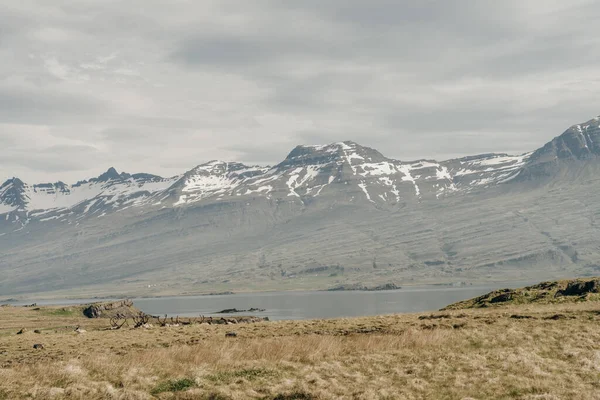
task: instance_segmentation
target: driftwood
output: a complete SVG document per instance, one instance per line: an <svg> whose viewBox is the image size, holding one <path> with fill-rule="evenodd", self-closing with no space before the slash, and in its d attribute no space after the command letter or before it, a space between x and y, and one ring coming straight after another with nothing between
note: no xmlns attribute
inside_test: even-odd
<svg viewBox="0 0 600 400"><path fill-rule="evenodd" d="M147 325L150 319L150 315L148 315L142 312L141 311L138 315L133 317L134 327L134 328L138 328Z"/></svg>
<svg viewBox="0 0 600 400"><path fill-rule="evenodd" d="M122 328L127 322L127 318L121 314L117 314L115 317L111 317L110 320L110 326L109 330L117 330Z"/></svg>
<svg viewBox="0 0 600 400"><path fill-rule="evenodd" d="M165 314L164 318L162 321L160 316L157 316L155 317L159 326L163 327L167 326L167 315Z"/></svg>
<svg viewBox="0 0 600 400"><path fill-rule="evenodd" d="M151 319L156 322L156 326L161 327L173 327L186 326L195 324L222 325L229 325L249 323L254 323L268 321L268 317L258 317L254 316L246 317L235 317L227 318L223 317L216 319L212 317L206 317L202 315L198 317L192 318L169 317L165 314L163 317L150 315L140 312L131 318L133 324L133 328L149 328L153 326L149 324ZM129 318L122 314L118 314L114 317L110 318L110 327L106 330L117 330L128 324Z"/></svg>

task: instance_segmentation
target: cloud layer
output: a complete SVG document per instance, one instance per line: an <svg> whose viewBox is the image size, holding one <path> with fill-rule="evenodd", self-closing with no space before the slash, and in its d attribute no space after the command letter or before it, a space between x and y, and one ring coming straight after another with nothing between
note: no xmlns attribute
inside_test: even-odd
<svg viewBox="0 0 600 400"><path fill-rule="evenodd" d="M493 151L519 153L535 149L571 125L599 115L600 49L600 3L594 0L479 0L364 1L360 0L244 1L131 0L126 6L116 0L46 1L21 0L0 8L0 180L17 175L30 182L65 180L69 182L96 175L113 165L119 170L171 175L213 158L255 163L275 163L297 144L354 140L398 159L445 158Z"/></svg>

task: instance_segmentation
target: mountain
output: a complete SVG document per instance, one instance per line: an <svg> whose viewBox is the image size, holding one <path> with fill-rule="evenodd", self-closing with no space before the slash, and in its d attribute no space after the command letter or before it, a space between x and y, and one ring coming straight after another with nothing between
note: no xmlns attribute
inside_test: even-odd
<svg viewBox="0 0 600 400"><path fill-rule="evenodd" d="M600 250L596 241L600 208L594 201L600 169L600 118L572 127L536 151L520 155L487 154L438 162L433 160L402 161L389 158L378 151L349 141L317 146L296 146L281 163L273 166L250 166L235 162L210 161L175 177L165 178L145 173L129 174L111 168L99 176L70 185L62 182L29 185L14 177L0 187L0 294L46 293L53 295L113 294L144 295L193 293L234 289L314 289L343 284L418 283L448 283L586 275L600 268Z"/></svg>
<svg viewBox="0 0 600 400"><path fill-rule="evenodd" d="M260 196L270 199L286 199L290 197L303 204L313 201L328 192L339 198L342 193L347 201L365 201L380 205L395 205L403 199L416 200L426 197L441 197L453 192L467 192L506 181L523 166L530 155L510 156L503 154L489 154L441 162L426 160L404 162L387 158L377 151L350 141L322 146L298 146L279 164L273 167L249 166L234 162L212 161L198 166L180 176L163 178L154 175L119 173L112 167L98 177L67 186L63 182L38 184L30 186L15 178L4 183L5 191L0 191L0 200L4 211L25 211L29 217L38 217L58 212L68 212L69 218L65 216L64 221L88 217L93 214L115 212L134 206L165 205L169 207L187 206L210 199L223 200L229 197Z"/></svg>

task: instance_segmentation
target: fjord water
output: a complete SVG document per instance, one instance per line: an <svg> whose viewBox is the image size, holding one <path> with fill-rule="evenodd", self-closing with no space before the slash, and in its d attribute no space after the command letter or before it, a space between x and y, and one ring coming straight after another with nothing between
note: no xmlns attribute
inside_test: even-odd
<svg viewBox="0 0 600 400"><path fill-rule="evenodd" d="M134 299L134 305L149 314L187 317L200 315L218 317L227 315L215 313L222 310L234 308L244 310L252 308L264 309L267 311L251 313L246 312L241 314L269 317L270 320L313 319L367 316L388 314L433 311L455 302L482 295L496 289L508 287L523 287L531 282L512 283L459 287L414 287L391 291L376 291L372 292L354 291L329 292L323 291L281 292L252 293L228 295L147 298Z"/></svg>

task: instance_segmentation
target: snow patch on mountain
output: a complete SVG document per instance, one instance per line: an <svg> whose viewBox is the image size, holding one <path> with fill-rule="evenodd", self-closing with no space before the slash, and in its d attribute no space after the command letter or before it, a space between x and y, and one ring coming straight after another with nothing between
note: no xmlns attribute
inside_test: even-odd
<svg viewBox="0 0 600 400"><path fill-rule="evenodd" d="M180 192L178 200L172 205L177 206L184 205L198 202L210 197L217 196L233 195L235 190L243 184L249 177L262 174L266 171L266 168L256 167L249 167L239 163L231 163L220 161L213 161L198 166L185 174L180 183ZM262 186L256 192L269 192L269 186Z"/></svg>
<svg viewBox="0 0 600 400"><path fill-rule="evenodd" d="M401 165L399 169L404 175L402 178L402 181L410 182L414 185L416 197L420 196L420 189L417 183L417 178L413 177L410 171L414 169L411 164L403 164L405 165Z"/></svg>
<svg viewBox="0 0 600 400"><path fill-rule="evenodd" d="M360 181L362 182L358 184L359 188L363 191L368 201L375 203L371 198L371 197L367 189L367 186L364 181Z"/></svg>

